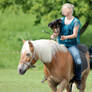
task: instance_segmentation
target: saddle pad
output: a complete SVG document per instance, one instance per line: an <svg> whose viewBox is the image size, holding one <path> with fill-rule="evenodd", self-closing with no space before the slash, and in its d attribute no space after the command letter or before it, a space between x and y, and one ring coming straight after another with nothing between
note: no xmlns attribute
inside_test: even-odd
<svg viewBox="0 0 92 92"><path fill-rule="evenodd" d="M87 60L85 55L86 54L81 51L80 52L80 55L82 63L82 72L89 67L88 66Z"/></svg>
<svg viewBox="0 0 92 92"><path fill-rule="evenodd" d="M89 67L88 66L87 60L85 54L87 53L88 49L85 45L81 44L80 44L77 46L79 50L82 63L82 72Z"/></svg>

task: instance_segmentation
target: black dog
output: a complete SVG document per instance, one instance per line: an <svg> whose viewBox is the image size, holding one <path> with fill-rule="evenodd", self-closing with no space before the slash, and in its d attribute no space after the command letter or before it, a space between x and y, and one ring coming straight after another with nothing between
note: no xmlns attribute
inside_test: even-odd
<svg viewBox="0 0 92 92"><path fill-rule="evenodd" d="M50 29L59 28L60 27L62 20L61 19L57 19L48 24L48 27L52 28Z"/></svg>
<svg viewBox="0 0 92 92"><path fill-rule="evenodd" d="M60 28L62 20L61 19L57 19L48 24L48 28L49 26L53 31L55 33L59 33L60 32ZM55 31L55 29L56 29L56 30Z"/></svg>

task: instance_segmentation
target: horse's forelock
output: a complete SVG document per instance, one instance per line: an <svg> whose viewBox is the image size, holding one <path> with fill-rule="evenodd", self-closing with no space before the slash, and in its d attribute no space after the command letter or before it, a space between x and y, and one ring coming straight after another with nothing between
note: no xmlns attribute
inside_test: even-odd
<svg viewBox="0 0 92 92"><path fill-rule="evenodd" d="M24 52L32 54L31 53L29 43L29 41L25 41L25 42L22 47L21 53L25 53Z"/></svg>

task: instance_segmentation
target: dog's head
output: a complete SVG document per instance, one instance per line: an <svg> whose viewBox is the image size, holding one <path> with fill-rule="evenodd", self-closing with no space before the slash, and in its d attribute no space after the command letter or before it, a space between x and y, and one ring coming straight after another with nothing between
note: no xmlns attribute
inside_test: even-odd
<svg viewBox="0 0 92 92"><path fill-rule="evenodd" d="M59 33L60 31L60 27L62 20L60 19L56 19L56 20L49 23L48 26L49 27L53 30L54 33Z"/></svg>
<svg viewBox="0 0 92 92"><path fill-rule="evenodd" d="M60 19L56 19L56 20L49 23L48 26L49 27L52 29L56 28L60 28L60 27L62 20Z"/></svg>

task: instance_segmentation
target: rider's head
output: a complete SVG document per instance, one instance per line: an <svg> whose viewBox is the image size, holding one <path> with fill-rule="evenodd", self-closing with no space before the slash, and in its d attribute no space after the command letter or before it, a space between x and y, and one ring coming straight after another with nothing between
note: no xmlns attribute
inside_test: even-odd
<svg viewBox="0 0 92 92"><path fill-rule="evenodd" d="M67 3L63 5L61 11L64 16L70 16L68 15L73 14L74 9L74 5L70 4L71 3Z"/></svg>

